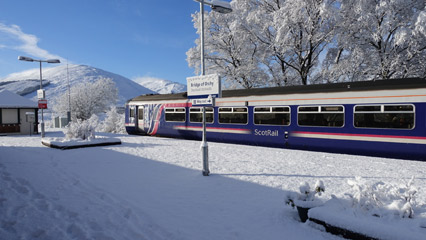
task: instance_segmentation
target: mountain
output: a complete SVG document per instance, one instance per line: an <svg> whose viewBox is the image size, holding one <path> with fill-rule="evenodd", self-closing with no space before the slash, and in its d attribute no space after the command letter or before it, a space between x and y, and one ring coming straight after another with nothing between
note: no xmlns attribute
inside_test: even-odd
<svg viewBox="0 0 426 240"><path fill-rule="evenodd" d="M64 94L68 91L68 79L71 87L76 84L87 82L93 82L101 78L109 78L114 81L118 89L119 94L118 105L123 105L127 100L142 94L147 94L156 93L156 92L142 86L129 79L117 74L112 73L101 69L85 65L78 65L71 64L67 65L62 65L55 67L42 69L43 87L46 91L46 98L49 100L53 99L57 96ZM39 68L11 74L0 80L0 90L5 89L18 94L35 101L37 100L36 90L40 89L40 75Z"/></svg>
<svg viewBox="0 0 426 240"><path fill-rule="evenodd" d="M160 94L163 94L178 93L187 91L187 89L186 85L185 85L167 80L157 78L149 77L140 77L133 80L134 81L139 84L147 88Z"/></svg>

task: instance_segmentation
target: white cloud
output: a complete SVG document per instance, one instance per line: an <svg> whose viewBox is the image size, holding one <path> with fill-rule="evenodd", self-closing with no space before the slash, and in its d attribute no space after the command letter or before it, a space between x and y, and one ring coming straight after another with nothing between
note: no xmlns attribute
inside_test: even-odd
<svg viewBox="0 0 426 240"><path fill-rule="evenodd" d="M0 23L0 36L3 35L8 38L12 39L13 44L9 45L5 45L0 42L0 48L8 48L20 51L24 53L38 58L49 59L56 58L62 60L64 59L56 55L50 53L46 50L39 47L38 45L39 39L35 35L24 33L19 26L15 25L10 25L10 26Z"/></svg>

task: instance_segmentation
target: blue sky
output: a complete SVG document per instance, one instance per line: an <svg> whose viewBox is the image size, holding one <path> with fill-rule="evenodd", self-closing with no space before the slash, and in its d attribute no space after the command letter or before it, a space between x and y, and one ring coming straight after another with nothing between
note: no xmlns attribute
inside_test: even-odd
<svg viewBox="0 0 426 240"><path fill-rule="evenodd" d="M186 60L186 52L195 45L194 41L198 36L193 26L191 15L199 10L199 4L191 0L76 0L69 1L63 0L0 0L0 78L6 77L8 74L38 67L37 63L18 61L17 56L22 55L42 59L53 58L68 59L69 63L89 65L122 75L130 79L147 76L165 79L186 84L186 77L194 76L194 69L188 67Z"/></svg>

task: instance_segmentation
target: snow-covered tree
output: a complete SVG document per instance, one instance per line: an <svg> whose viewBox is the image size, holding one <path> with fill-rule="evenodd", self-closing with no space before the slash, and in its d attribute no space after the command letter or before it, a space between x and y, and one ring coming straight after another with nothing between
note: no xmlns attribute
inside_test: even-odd
<svg viewBox="0 0 426 240"><path fill-rule="evenodd" d="M416 20L421 22L423 18L419 16L421 10L425 8L425 0L349 0L340 2L339 27L337 38L338 45L328 51L326 63L330 81L341 79L355 81L373 79L385 79L403 77L415 77L424 76L426 39L417 32L423 32L418 23L416 32Z"/></svg>
<svg viewBox="0 0 426 240"><path fill-rule="evenodd" d="M419 15L416 22L416 33L422 35L424 36L422 37L426 37L426 6L425 8Z"/></svg>
<svg viewBox="0 0 426 240"><path fill-rule="evenodd" d="M285 54L281 48L277 47L276 42L278 39L274 21L276 13L280 11L284 5L284 0L265 0L261 1L253 0L246 1L240 0L238 4L242 6L241 8L246 12L246 23L244 26L250 37L255 41L256 41L259 49L258 54L258 58L262 65L259 66L266 72L269 78L267 82L266 79L264 86L278 86L293 85L297 76L292 76L288 70L288 66L285 62Z"/></svg>
<svg viewBox="0 0 426 240"><path fill-rule="evenodd" d="M286 1L281 9L276 12L274 22L277 35L275 46L280 49L284 53L283 60L286 65L298 76L300 80L299 84L306 85L316 81L315 70L319 63L319 57L333 39L335 32L335 27L336 5L334 0L293 0L291 1Z"/></svg>
<svg viewBox="0 0 426 240"><path fill-rule="evenodd" d="M113 105L107 113L106 111L106 117L104 121L98 126L97 130L102 131L100 132L120 133L124 133L126 132L124 122L125 119L124 114L120 114L117 112L117 108Z"/></svg>
<svg viewBox="0 0 426 240"><path fill-rule="evenodd" d="M81 83L70 88L71 95L70 93L72 120L76 119L85 120L89 119L92 115L107 111L110 106L116 103L118 96L118 90L115 84L111 79L105 78L101 78L95 82L89 83ZM53 109L54 112L59 115L65 115L69 108L69 102L68 93L65 93L54 100Z"/></svg>
<svg viewBox="0 0 426 240"><path fill-rule="evenodd" d="M243 10L240 5L236 3L232 3L234 11L232 14L222 14L215 12L205 12L204 28L205 34L205 51L206 73L217 73L223 77L228 88L254 88L265 84L261 83L268 77L259 66L258 54L259 50L258 43L251 39L244 27L245 18L242 16L245 12L239 10ZM195 68L197 73L199 73L200 65L200 56L201 42L197 38L196 45L187 52L187 60L190 66ZM195 29L197 29L197 33L201 34L200 21L200 14L197 13L192 15Z"/></svg>
<svg viewBox="0 0 426 240"><path fill-rule="evenodd" d="M207 67L208 71L218 72L225 77L228 83L235 83L245 88L250 88L260 86L277 86L302 84L306 85L319 61L319 56L333 37L335 9L334 0L294 0L290 1L278 0L235 0L231 2L234 11L230 14L225 15L213 12L205 13L205 43ZM194 67L199 67L200 43L197 39L196 46L187 52L189 66ZM193 14L194 27L199 31L199 14Z"/></svg>
<svg viewBox="0 0 426 240"><path fill-rule="evenodd" d="M225 79L226 87L241 87L248 88L270 86L303 85L320 82L352 81L426 76L426 12L424 0L231 0L233 12L225 15L214 12L205 12L205 50L207 73L217 72ZM189 66L199 69L200 61L200 43L197 39L196 45L187 52ZM199 31L199 14L193 14L194 27Z"/></svg>

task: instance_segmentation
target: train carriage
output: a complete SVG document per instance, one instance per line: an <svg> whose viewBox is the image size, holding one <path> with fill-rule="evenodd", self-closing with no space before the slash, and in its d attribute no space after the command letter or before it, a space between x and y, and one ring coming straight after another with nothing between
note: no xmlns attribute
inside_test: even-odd
<svg viewBox="0 0 426 240"><path fill-rule="evenodd" d="M222 98L216 99L215 107L206 107L206 128L208 141L255 145L262 146L353 154L400 158L405 159L426 160L426 78L413 78L344 83L252 89L228 90L222 92ZM129 100L126 104L125 125L128 133L191 139L202 139L202 107L192 105L185 93L162 95L143 95Z"/></svg>

